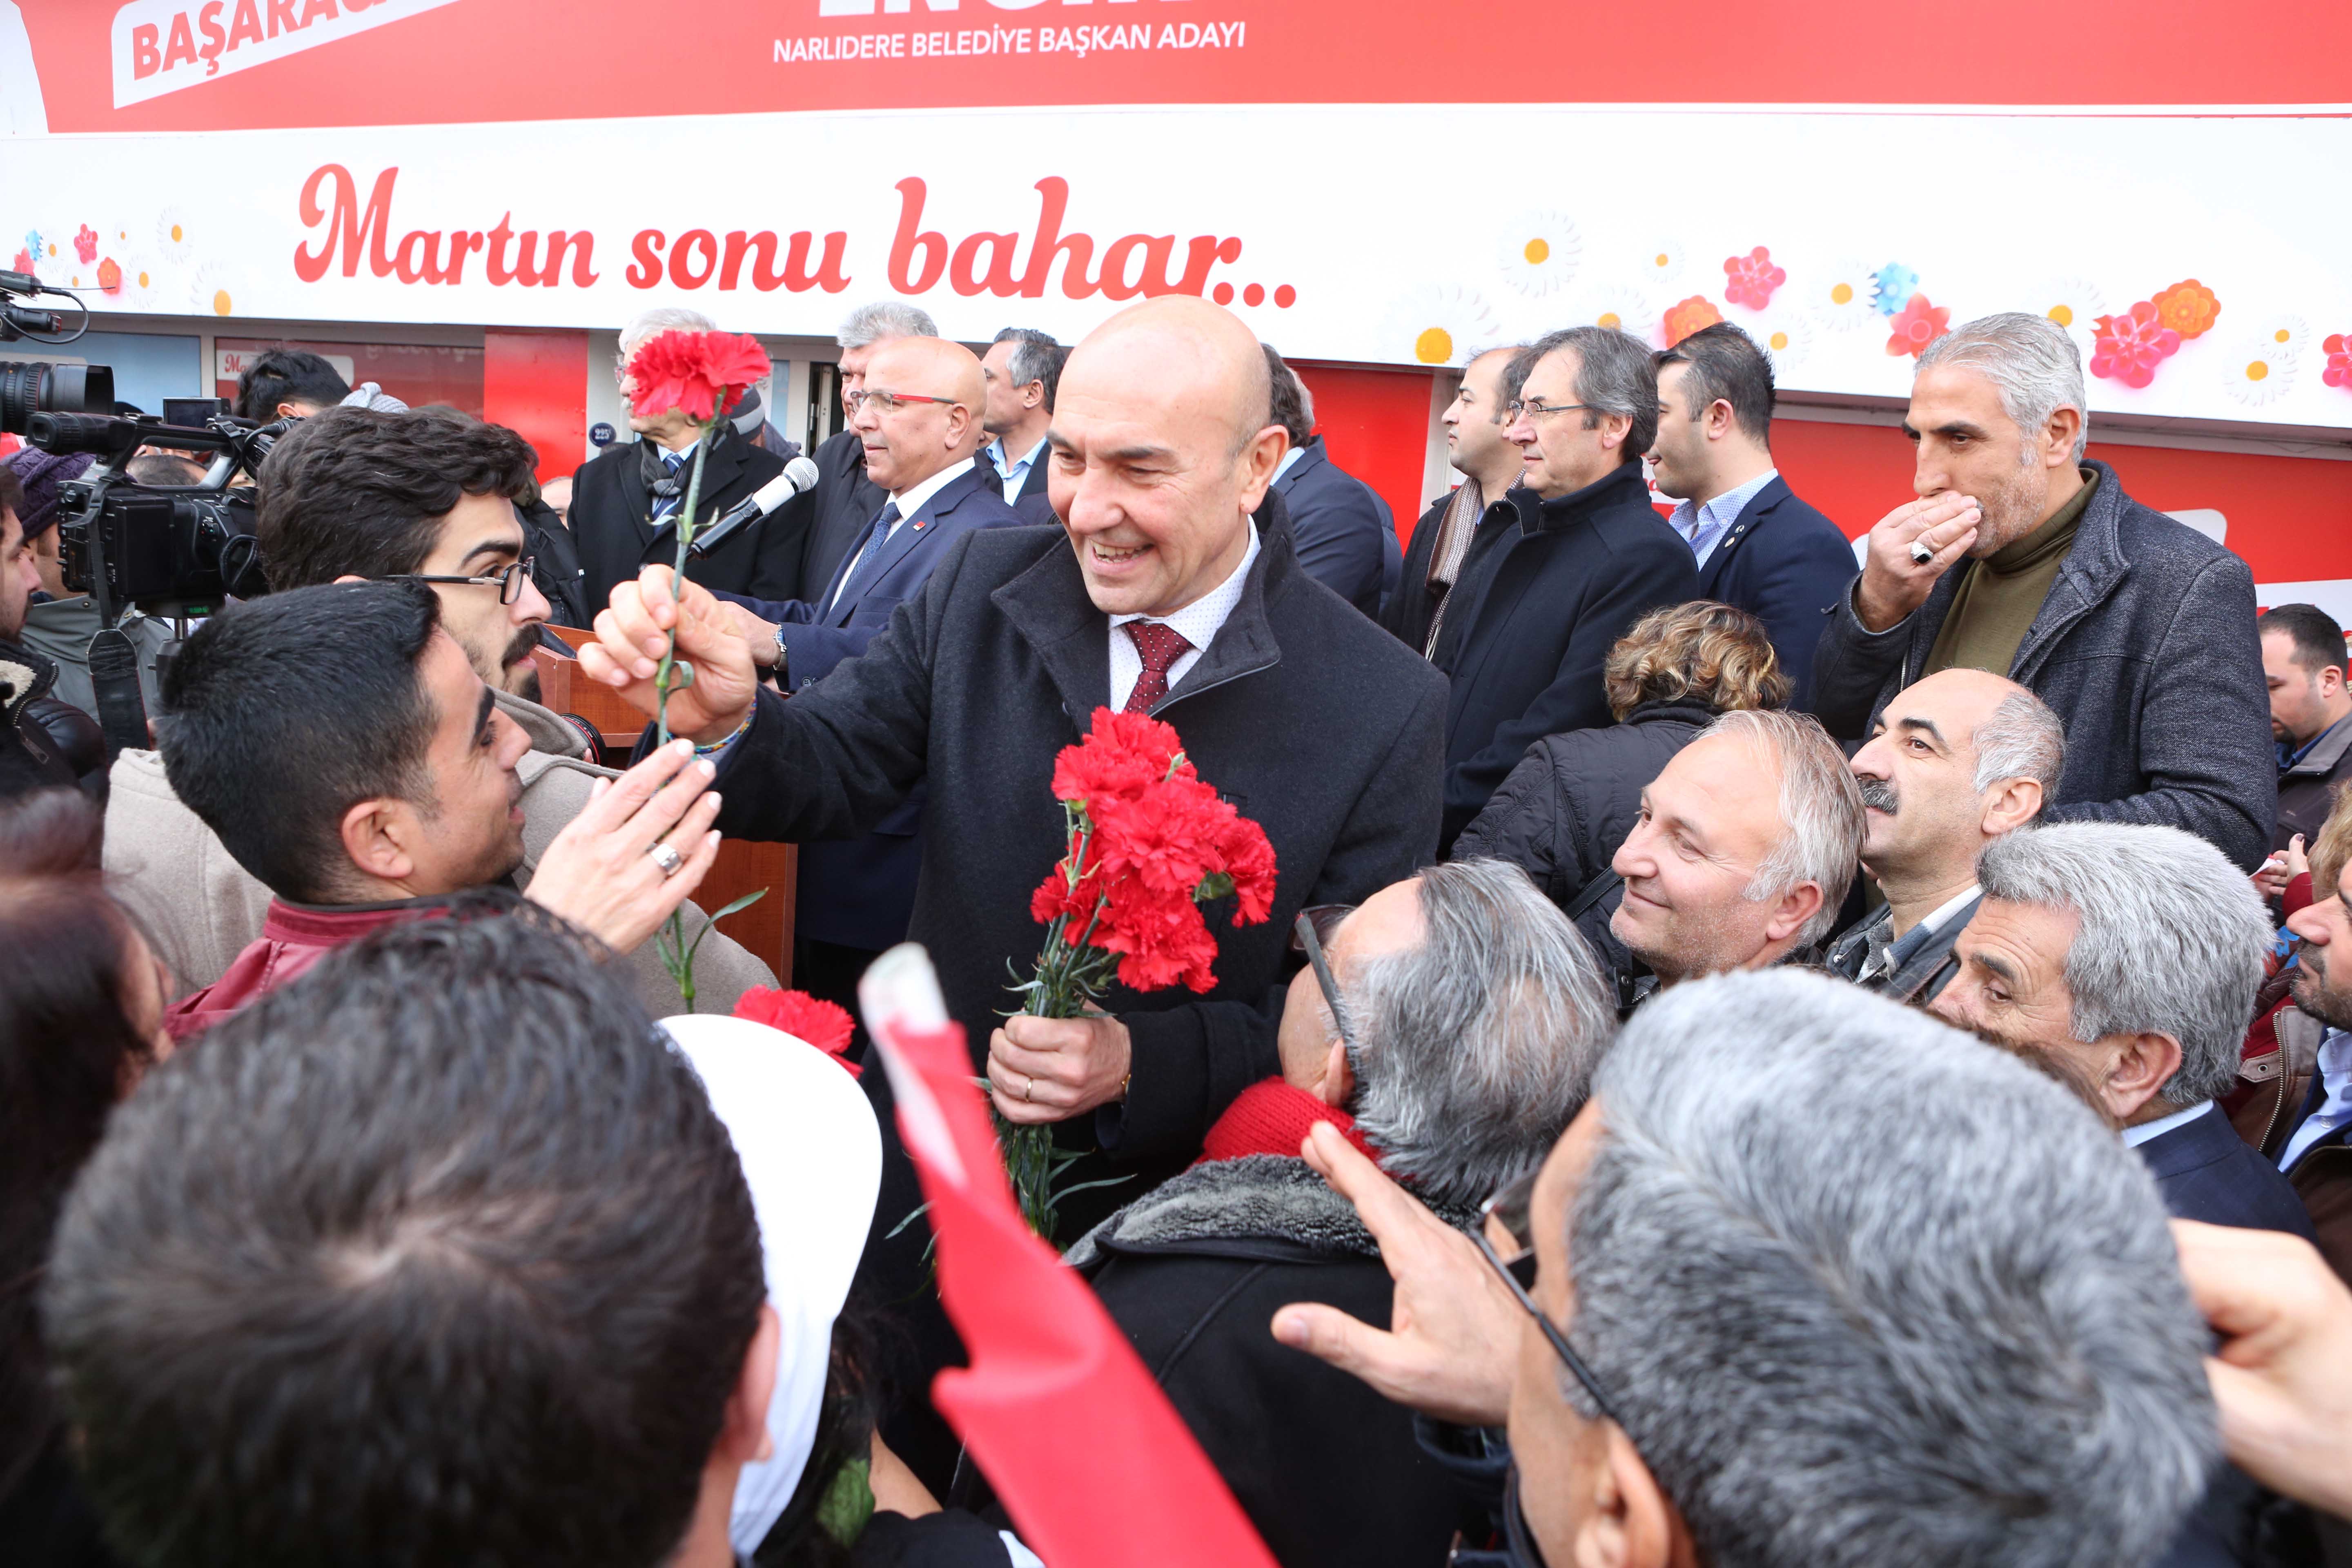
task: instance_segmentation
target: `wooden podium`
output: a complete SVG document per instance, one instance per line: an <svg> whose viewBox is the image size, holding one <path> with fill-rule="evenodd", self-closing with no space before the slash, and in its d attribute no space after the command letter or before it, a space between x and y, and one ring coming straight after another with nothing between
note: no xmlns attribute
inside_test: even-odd
<svg viewBox="0 0 2352 1568"><path fill-rule="evenodd" d="M719 921L718 930L752 952L773 970L781 985L791 985L797 850L795 846L730 838L723 840L715 863L693 898L705 911L721 908L747 893L764 888L767 895L747 909ZM581 677L578 664L541 647L533 650L544 707L584 719L601 732L609 753L625 759L645 729L645 717L610 689ZM551 626L547 629L575 650L593 637L588 631Z"/></svg>

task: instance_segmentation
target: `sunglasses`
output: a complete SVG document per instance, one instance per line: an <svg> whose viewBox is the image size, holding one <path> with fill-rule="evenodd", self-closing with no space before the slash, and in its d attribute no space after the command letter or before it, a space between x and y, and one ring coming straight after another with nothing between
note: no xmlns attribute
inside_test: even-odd
<svg viewBox="0 0 2352 1568"><path fill-rule="evenodd" d="M1522 1308L1536 1321L1548 1342L1606 1418L1624 1426L1594 1373L1551 1319L1534 1301L1530 1293L1538 1273L1530 1215L1531 1194L1540 1170L1539 1166L1497 1190L1479 1209L1479 1222L1470 1233L1481 1254L1500 1277ZM1498 1228L1508 1237L1508 1255L1498 1249L1489 1228Z"/></svg>

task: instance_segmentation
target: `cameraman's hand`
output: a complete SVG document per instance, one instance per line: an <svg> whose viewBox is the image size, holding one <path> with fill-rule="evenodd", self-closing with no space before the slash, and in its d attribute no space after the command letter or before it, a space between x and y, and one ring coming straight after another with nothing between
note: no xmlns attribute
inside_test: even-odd
<svg viewBox="0 0 2352 1568"><path fill-rule="evenodd" d="M1855 613L1866 629L1876 634L1892 629L1927 601L1940 575L1977 542L1982 512L1972 497L1948 493L1906 503L1887 514L1868 532L1865 561L1855 594ZM1915 561L1909 552L1916 542L1933 552L1926 563Z"/></svg>
<svg viewBox="0 0 2352 1568"><path fill-rule="evenodd" d="M539 862L525 896L590 931L618 953L633 952L689 897L714 862L721 836L712 829L721 797L707 788L715 770L709 762L693 759L692 742L677 739L614 780L598 779L585 809L559 833ZM683 860L676 875L666 876L651 851L656 843L667 843Z"/></svg>
<svg viewBox="0 0 2352 1568"><path fill-rule="evenodd" d="M655 679L671 626L677 627L677 657L695 665L693 684L671 692L668 715L672 731L702 744L714 744L733 733L751 712L758 673L750 648L725 606L699 584L686 580L676 605L670 599L671 567L652 564L635 581L615 584L608 607L595 616L596 640L578 650L582 670L592 679L617 689L625 700L651 717L656 711Z"/></svg>

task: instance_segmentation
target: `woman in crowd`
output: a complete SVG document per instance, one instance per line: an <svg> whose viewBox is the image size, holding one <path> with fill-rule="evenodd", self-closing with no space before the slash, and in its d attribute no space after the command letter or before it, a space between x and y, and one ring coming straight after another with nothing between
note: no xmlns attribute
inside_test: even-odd
<svg viewBox="0 0 2352 1568"><path fill-rule="evenodd" d="M104 889L97 869L101 816L79 792L56 790L28 795L0 816L0 1539L8 1561L26 1568L110 1563L67 1458L62 1426L50 1395L36 1309L38 1284L60 1207L76 1173L98 1142L112 1107L171 1047L160 1022L169 989L163 970L128 913Z"/></svg>
<svg viewBox="0 0 2352 1568"><path fill-rule="evenodd" d="M1451 858L1497 858L1518 863L1578 926L1607 966L1622 970L1629 956L1609 929L1622 885L1609 867L1639 815L1642 792L1675 755L1721 712L1785 706L1790 689L1761 623L1742 610L1720 603L1696 601L1651 611L1611 649L1603 681L1615 725L1553 734L1534 744L1454 847Z"/></svg>

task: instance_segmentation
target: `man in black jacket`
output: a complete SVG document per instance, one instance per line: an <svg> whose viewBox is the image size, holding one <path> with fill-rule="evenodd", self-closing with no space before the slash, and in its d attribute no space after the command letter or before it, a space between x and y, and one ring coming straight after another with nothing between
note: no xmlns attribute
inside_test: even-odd
<svg viewBox="0 0 2352 1568"><path fill-rule="evenodd" d="M930 949L947 998L1008 1118L1034 1124L1087 1118L1071 1135L1150 1175L1189 1162L1210 1124L1244 1087L1276 1069L1271 993L1284 979L1289 921L1307 904L1359 901L1427 861L1437 833L1444 682L1429 667L1299 569L1271 478L1287 437L1265 421L1268 380L1254 338L1230 313L1187 296L1166 296L1125 310L1074 351L1059 388L1053 432L1055 509L1066 529L989 528L961 539L867 649L787 702L756 689L749 649L717 620L717 601L688 585L678 638L698 676L669 705L677 731L724 748L722 832L792 841L866 830L925 780L924 855L908 934ZM1200 776L1266 830L1277 859L1272 921L1237 931L1214 909L1216 987L1205 995L1112 990L1101 1018L995 1020L1010 1001L1007 966L1025 974L1041 942L1028 896L1066 850L1065 814L1050 789L1055 761L1104 707L1151 711L1177 730ZM618 589L582 665L650 713L655 661L671 616L665 572ZM887 1231L919 1203L909 1166L892 1159L876 1223ZM871 1091L887 1098L885 1075L866 1074Z"/></svg>
<svg viewBox="0 0 2352 1568"><path fill-rule="evenodd" d="M2243 561L2189 528L2130 499L2112 468L2084 458L2086 399L2079 353L2063 331L2042 316L2011 313L1975 321L1931 342L1922 353L1905 426L1916 447L1916 500L1892 511L1870 531L1865 566L1826 625L1816 656L1812 708L1834 737L1855 742L1867 735L1889 697L1924 675L1956 665L1993 670L2032 689L2060 717L2067 734L2066 771L2046 820L2147 823L2179 826L2208 839L2249 872L2263 859L2276 812L2276 774L2251 571Z"/></svg>
<svg viewBox="0 0 2352 1568"><path fill-rule="evenodd" d="M2352 688L2347 688L2345 635L2338 622L2313 604L2293 604L2269 608L2257 622L2279 767L2277 827L2270 848L2282 852L2297 835L2313 843L2335 804L2338 791L2352 776Z"/></svg>
<svg viewBox="0 0 2352 1568"><path fill-rule="evenodd" d="M1431 656L1453 587L1490 497L1498 498L1521 478L1520 450L1504 437L1510 419L1506 408L1518 395L1510 372L1523 347L1515 345L1486 351L1465 365L1455 396L1442 417L1451 466L1464 477L1460 485L1432 501L1415 526L1404 555L1400 580L1382 609L1381 623L1410 647Z"/></svg>
<svg viewBox="0 0 2352 1568"><path fill-rule="evenodd" d="M576 470L568 518L581 571L582 595L591 612L604 603L616 584L633 580L646 563L674 561L677 551L676 527L691 479L698 431L680 409L651 415L629 414L628 424L639 439L608 447ZM773 517L689 563L688 575L708 586L764 598L790 598L799 539ZM709 440L697 508L699 522L714 521L782 472L785 459L753 446L723 420ZM628 359L643 342L667 331L715 331L712 321L694 311L665 308L642 313L621 333L618 371L626 397Z"/></svg>
<svg viewBox="0 0 2352 1568"><path fill-rule="evenodd" d="M1294 979L1281 1025L1281 1075L1248 1089L1211 1131L1203 1162L1129 1205L1081 1239L1068 1255L1120 1324L1285 1568L1443 1561L1462 1502L1451 1478L1416 1445L1410 1412L1343 1373L1277 1343L1268 1325L1285 1304L1313 1300L1375 1323L1390 1321L1391 1284L1376 1243L1349 1204L1300 1157L1301 1142L1316 1121L1331 1121L1459 1230L1470 1227L1483 1198L1537 1165L1585 1099L1591 1072L1614 1029L1613 1000L1584 941L1515 866L1485 859L1437 867L1377 893L1335 928L1327 949L1345 1019L1336 1019L1311 969Z"/></svg>
<svg viewBox="0 0 2352 1568"><path fill-rule="evenodd" d="M1270 422L1286 428L1290 444L1272 484L1291 521L1295 544L1302 569L1377 621L1385 594L1396 586L1402 557L1390 507L1370 487L1332 463L1315 427L1314 402L1303 381L1269 344L1264 347L1271 379Z"/></svg>
<svg viewBox="0 0 2352 1568"><path fill-rule="evenodd" d="M1611 721L1601 672L1610 649L1643 612L1697 597L1697 574L1690 549L1657 515L1649 501L1640 459L1654 441L1659 404L1649 349L1612 328L1578 327L1539 340L1506 436L1523 450L1523 484L1492 503L1469 548L1433 654L1434 665L1451 678L1441 855L1537 739Z"/></svg>
<svg viewBox="0 0 2352 1568"><path fill-rule="evenodd" d="M1766 625L1781 667L1793 689L1791 707L1808 706L1812 660L1826 617L1853 574L1853 549L1834 523L1794 495L1773 464L1769 443L1775 393L1770 361L1738 326L1717 321L1656 355L1660 413L1652 455L1659 491L1678 500L1668 524L1689 543L1698 564L1698 595L1749 611Z"/></svg>

